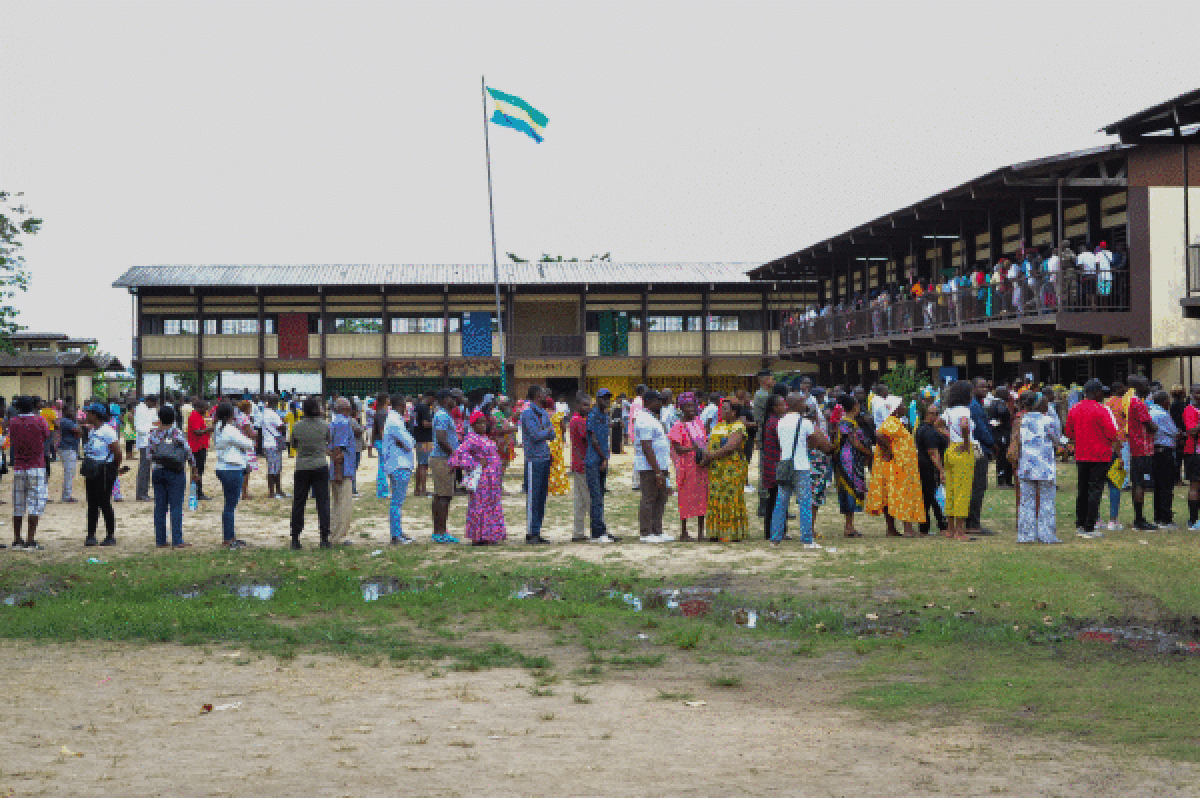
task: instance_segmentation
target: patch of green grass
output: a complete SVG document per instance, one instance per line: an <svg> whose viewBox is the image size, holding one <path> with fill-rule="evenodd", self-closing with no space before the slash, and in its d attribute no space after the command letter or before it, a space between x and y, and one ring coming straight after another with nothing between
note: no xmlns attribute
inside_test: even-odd
<svg viewBox="0 0 1200 798"><path fill-rule="evenodd" d="M1200 741L1191 718L1200 699L1200 660L1177 658L1154 658L1073 642L1054 647L1025 646L1018 649L997 643L978 646L928 646L918 663L906 652L879 652L859 674L865 684L848 699L852 705L895 719L927 718L931 708L947 716L970 715L983 721L1031 733L1062 735L1091 742L1134 746L1141 753L1200 762Z"/></svg>
<svg viewBox="0 0 1200 798"><path fill-rule="evenodd" d="M737 688L742 686L743 680L740 675L728 673L724 673L711 678L709 681L710 686L724 688Z"/></svg>
<svg viewBox="0 0 1200 798"><path fill-rule="evenodd" d="M659 689L657 695L657 699L660 700L676 702L689 701L693 700L694 694L690 691L668 691Z"/></svg>

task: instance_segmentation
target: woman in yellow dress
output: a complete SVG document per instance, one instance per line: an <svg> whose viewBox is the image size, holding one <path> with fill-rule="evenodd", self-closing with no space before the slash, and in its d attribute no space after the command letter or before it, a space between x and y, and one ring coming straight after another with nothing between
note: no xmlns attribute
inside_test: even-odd
<svg viewBox="0 0 1200 798"><path fill-rule="evenodd" d="M287 429L287 439L289 457L294 457L294 449L291 444L292 438L292 432L297 419L297 410L295 401L288 401L288 411L284 418Z"/></svg>
<svg viewBox="0 0 1200 798"><path fill-rule="evenodd" d="M551 420L557 433L555 439L549 442L549 446L551 454L551 464L548 488L549 495L558 496L564 496L569 494L571 490L564 458L564 441L567 436L566 415L563 411L559 410L553 413ZM548 397L548 405L553 409L553 399Z"/></svg>
<svg viewBox="0 0 1200 798"><path fill-rule="evenodd" d="M747 433L746 428L739 418L738 408L726 399L721 405L718 420L710 432L708 451L702 464L708 469L709 487L706 520L707 532L722 542L740 541L746 538L748 530L748 519L745 501L745 490L748 468L743 451Z"/></svg>
<svg viewBox="0 0 1200 798"><path fill-rule="evenodd" d="M901 420L907 413L907 405L900 396L876 400L887 403L890 413L876 432L877 442L865 510L872 515L885 515L888 537L901 536L896 527L896 519L903 523L905 537L915 537L913 523L924 523L926 519L914 439Z"/></svg>

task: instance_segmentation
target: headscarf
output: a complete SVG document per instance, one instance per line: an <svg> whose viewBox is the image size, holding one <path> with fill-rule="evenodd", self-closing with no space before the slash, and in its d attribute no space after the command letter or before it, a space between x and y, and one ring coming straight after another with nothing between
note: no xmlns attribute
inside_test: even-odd
<svg viewBox="0 0 1200 798"><path fill-rule="evenodd" d="M681 406L688 403L695 405L696 403L696 398L694 393L690 391L685 391L678 396L677 405Z"/></svg>
<svg viewBox="0 0 1200 798"><path fill-rule="evenodd" d="M469 418L468 424L472 426L478 421L487 419L486 415L480 410L476 410L472 412Z"/></svg>

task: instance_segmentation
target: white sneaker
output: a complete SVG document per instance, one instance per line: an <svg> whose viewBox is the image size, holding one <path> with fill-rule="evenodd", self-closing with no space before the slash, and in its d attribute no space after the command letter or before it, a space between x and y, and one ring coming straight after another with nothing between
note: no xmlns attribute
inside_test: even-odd
<svg viewBox="0 0 1200 798"><path fill-rule="evenodd" d="M801 544L804 549L822 549L823 547L819 544L815 542L810 543Z"/></svg>
<svg viewBox="0 0 1200 798"><path fill-rule="evenodd" d="M641 536L640 541L645 544L659 544L663 542L662 538L659 536L652 535L650 536Z"/></svg>
<svg viewBox="0 0 1200 798"><path fill-rule="evenodd" d="M1106 536L1098 529L1089 534L1085 536L1089 539L1102 539Z"/></svg>
<svg viewBox="0 0 1200 798"><path fill-rule="evenodd" d="M1082 538L1086 538L1090 536L1088 532L1087 532L1081 527L1077 527L1076 532L1077 536Z"/></svg>
<svg viewBox="0 0 1200 798"><path fill-rule="evenodd" d="M743 491L748 494L756 493L757 489L751 485L747 485Z"/></svg>
<svg viewBox="0 0 1200 798"><path fill-rule="evenodd" d="M1172 522L1166 523L1158 523L1157 525L1159 530L1166 531L1175 530L1179 528L1179 526Z"/></svg>
<svg viewBox="0 0 1200 798"><path fill-rule="evenodd" d="M1191 525L1188 527L1189 531L1196 531L1200 532L1200 521L1195 522L1197 523Z"/></svg>
<svg viewBox="0 0 1200 798"><path fill-rule="evenodd" d="M675 537L671 535L665 533L658 536L660 538L660 542L667 543L675 541Z"/></svg>
<svg viewBox="0 0 1200 798"><path fill-rule="evenodd" d="M610 535L606 534L603 536L591 539L591 542L599 544L603 544L614 543L616 542Z"/></svg>
<svg viewBox="0 0 1200 798"><path fill-rule="evenodd" d="M1124 525L1117 521L1109 521L1106 528L1110 531L1119 531L1124 529Z"/></svg>

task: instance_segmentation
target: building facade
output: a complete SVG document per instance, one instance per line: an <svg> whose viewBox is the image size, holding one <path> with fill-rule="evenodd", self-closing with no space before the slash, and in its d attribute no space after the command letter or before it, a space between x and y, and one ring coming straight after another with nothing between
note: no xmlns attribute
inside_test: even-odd
<svg viewBox="0 0 1200 798"><path fill-rule="evenodd" d="M43 333L20 331L9 336L15 352L0 354L0 396L9 398L20 395L35 396L50 400L58 399L85 400L92 397L95 389L94 378L103 372L123 370L123 366L118 359L110 355L95 352L97 340L87 338L72 338L62 333Z"/></svg>
<svg viewBox="0 0 1200 798"><path fill-rule="evenodd" d="M1140 372L1169 384L1200 380L1200 347L1200 202L1190 196L1200 170L1200 90L1142 112L1104 129L1121 140L1109 145L1008 166L763 265L751 273L756 279L813 279L812 288L783 320L781 357L818 372L825 381L868 382L899 362L946 377L981 375L1008 381L1026 377L1070 384L1096 376L1107 382ZM988 280L962 285L962 276L980 273ZM1097 262L1086 256L1102 244L1105 254ZM1057 258L1065 244L1071 255Z"/></svg>
<svg viewBox="0 0 1200 798"><path fill-rule="evenodd" d="M136 315L133 366L141 392L159 392L170 375L190 374L212 394L250 387L255 392L278 391L282 374L319 374L322 393L365 396L380 391L411 393L445 386L499 391L503 374L510 394L520 395L535 382L561 394L604 388L631 395L638 382L659 388L732 390L752 387L754 372L779 360L778 318L796 299L788 282L752 282L744 264L622 264L595 262L509 263L501 267L499 300L504 339L497 321L497 294L491 265L155 266L133 267L113 285L131 291Z"/></svg>

